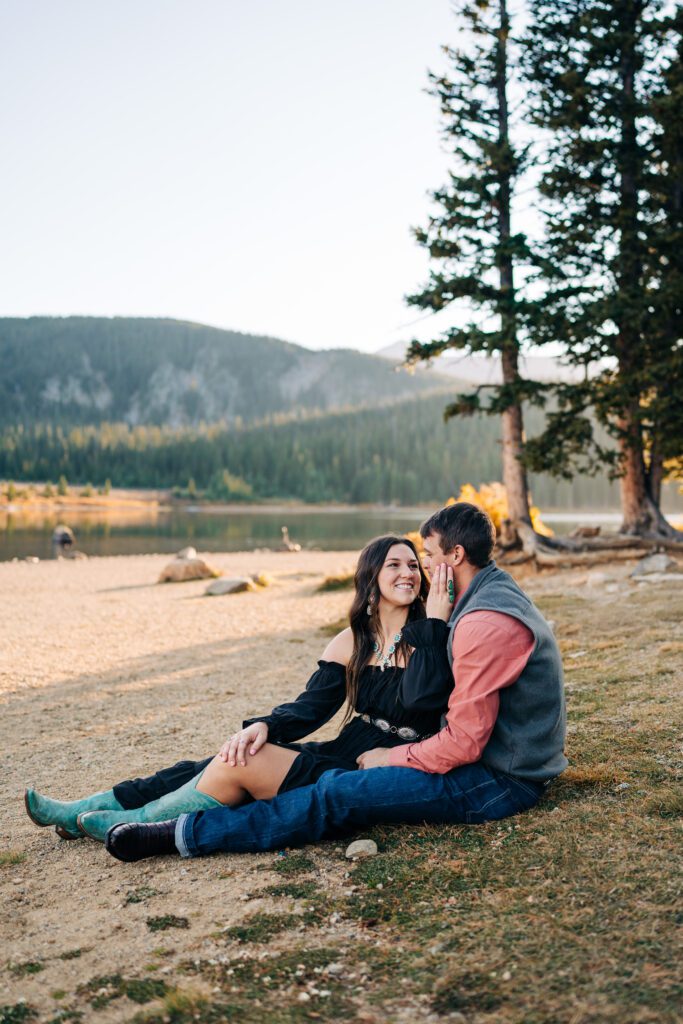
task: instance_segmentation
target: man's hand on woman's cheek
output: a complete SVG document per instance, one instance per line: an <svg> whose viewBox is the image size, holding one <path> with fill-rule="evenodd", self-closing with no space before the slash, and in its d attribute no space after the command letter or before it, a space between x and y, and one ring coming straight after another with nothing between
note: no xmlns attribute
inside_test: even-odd
<svg viewBox="0 0 683 1024"><path fill-rule="evenodd" d="M356 759L360 769L366 769L385 766L389 766L389 758L390 752L389 748L375 748L363 753Z"/></svg>

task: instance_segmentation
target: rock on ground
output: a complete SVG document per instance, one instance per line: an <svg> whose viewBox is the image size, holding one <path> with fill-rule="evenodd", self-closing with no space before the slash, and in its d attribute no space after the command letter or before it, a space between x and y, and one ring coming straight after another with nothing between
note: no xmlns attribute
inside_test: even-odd
<svg viewBox="0 0 683 1024"><path fill-rule="evenodd" d="M220 571L209 565L201 558L186 559L182 558L177 558L163 569L158 579L158 583L171 582L184 582L190 580L213 578L220 576Z"/></svg>
<svg viewBox="0 0 683 1024"><path fill-rule="evenodd" d="M245 577L237 577L239 578L218 579L208 585L204 593L209 596L217 596L257 590L257 587L252 579Z"/></svg>
<svg viewBox="0 0 683 1024"><path fill-rule="evenodd" d="M355 859L377 855L378 851L377 845L373 840L365 839L361 839L351 843L346 850L345 855L347 859Z"/></svg>
<svg viewBox="0 0 683 1024"><path fill-rule="evenodd" d="M682 572L677 562L664 552L649 555L641 559L633 570L630 576L635 577L659 573L674 572L672 573Z"/></svg>

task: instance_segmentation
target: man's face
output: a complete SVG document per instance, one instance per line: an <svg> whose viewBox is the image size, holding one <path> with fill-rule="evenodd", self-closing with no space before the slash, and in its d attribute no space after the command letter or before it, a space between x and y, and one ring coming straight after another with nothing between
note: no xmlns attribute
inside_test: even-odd
<svg viewBox="0 0 683 1024"><path fill-rule="evenodd" d="M431 575L437 566L448 561L447 557L444 553L441 546L441 535L433 533L423 539L423 551L422 562L425 569Z"/></svg>

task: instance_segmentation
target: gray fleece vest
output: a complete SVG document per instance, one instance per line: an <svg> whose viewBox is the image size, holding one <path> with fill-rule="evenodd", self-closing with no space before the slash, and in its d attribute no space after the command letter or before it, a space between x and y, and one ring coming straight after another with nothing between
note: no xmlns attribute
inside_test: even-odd
<svg viewBox="0 0 683 1024"><path fill-rule="evenodd" d="M495 770L525 778L541 781L557 776L568 766L564 751L566 724L562 663L558 646L550 627L539 611L510 575L491 562L477 574L458 602L449 623L448 655L452 665L453 633L459 621L470 612L485 610L505 613L521 621L534 634L535 646L526 666L515 683L499 690L500 702L498 715L490 738L482 754L481 761Z"/></svg>

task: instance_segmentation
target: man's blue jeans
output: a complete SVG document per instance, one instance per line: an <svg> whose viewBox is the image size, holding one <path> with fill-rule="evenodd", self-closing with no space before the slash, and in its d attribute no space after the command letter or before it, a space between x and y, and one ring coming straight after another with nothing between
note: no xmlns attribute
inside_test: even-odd
<svg viewBox="0 0 683 1024"><path fill-rule="evenodd" d="M412 768L386 767L355 771L333 770L323 774L316 784L285 792L268 801L256 801L237 808L219 808L180 816L176 830L176 845L182 856L191 857L218 852L257 852L296 846L346 834L360 828L379 823L458 823L475 824L507 817L528 809L537 803L544 789L544 783L525 780L498 773L479 762L456 768L443 775L426 773Z"/></svg>

